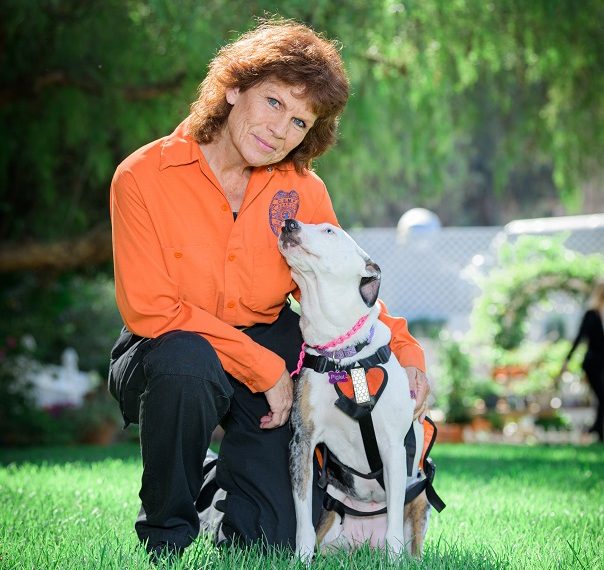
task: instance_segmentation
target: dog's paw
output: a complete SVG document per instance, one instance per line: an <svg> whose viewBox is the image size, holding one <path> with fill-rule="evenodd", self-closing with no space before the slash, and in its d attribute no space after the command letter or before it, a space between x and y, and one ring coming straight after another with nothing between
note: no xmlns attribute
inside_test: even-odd
<svg viewBox="0 0 604 570"><path fill-rule="evenodd" d="M296 549L296 554L301 560L307 564L311 563L314 556L314 544L307 544L301 543L303 544L298 545Z"/></svg>
<svg viewBox="0 0 604 570"><path fill-rule="evenodd" d="M399 557L401 553L406 551L405 545L403 537L390 537L386 536L386 547L389 557L395 559Z"/></svg>

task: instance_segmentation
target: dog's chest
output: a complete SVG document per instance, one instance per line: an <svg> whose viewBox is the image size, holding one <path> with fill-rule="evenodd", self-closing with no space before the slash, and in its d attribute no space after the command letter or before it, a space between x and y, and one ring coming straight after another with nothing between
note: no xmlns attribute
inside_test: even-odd
<svg viewBox="0 0 604 570"><path fill-rule="evenodd" d="M344 464L362 473L371 472L366 456L358 421L350 417L335 405L339 396L333 385L329 383L327 374L320 374L310 370L305 370L302 380L306 385L308 406L306 411L315 431L313 440L326 444L330 451ZM393 356L383 367L387 373L387 383L371 414L375 430L378 448L383 449L398 446L403 449L404 437L411 423L413 412L406 373ZM383 500L383 490L375 480L369 480L349 475L347 483L355 496L363 500Z"/></svg>

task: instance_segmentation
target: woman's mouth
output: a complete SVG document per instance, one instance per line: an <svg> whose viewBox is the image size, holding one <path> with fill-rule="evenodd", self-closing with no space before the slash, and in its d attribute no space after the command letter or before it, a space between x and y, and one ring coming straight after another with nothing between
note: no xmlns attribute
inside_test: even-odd
<svg viewBox="0 0 604 570"><path fill-rule="evenodd" d="M266 141L256 135L253 135L257 142L259 147L266 152L272 152L276 149L272 146Z"/></svg>

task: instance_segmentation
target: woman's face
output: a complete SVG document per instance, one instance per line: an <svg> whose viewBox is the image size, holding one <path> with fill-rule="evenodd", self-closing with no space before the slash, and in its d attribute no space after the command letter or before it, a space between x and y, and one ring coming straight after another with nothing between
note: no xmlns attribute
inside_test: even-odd
<svg viewBox="0 0 604 570"><path fill-rule="evenodd" d="M225 134L230 140L244 164L248 166L262 166L279 162L301 143L307 133L313 125L317 117L311 110L307 100L301 96L302 88L288 85L270 78L261 83L244 91L234 88L227 89L226 98L232 109L228 117Z"/></svg>

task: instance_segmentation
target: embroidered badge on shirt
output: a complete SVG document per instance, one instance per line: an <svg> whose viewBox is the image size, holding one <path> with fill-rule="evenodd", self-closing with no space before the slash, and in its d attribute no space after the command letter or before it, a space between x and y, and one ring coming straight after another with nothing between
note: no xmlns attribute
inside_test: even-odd
<svg viewBox="0 0 604 570"><path fill-rule="evenodd" d="M275 235L279 236L279 231L284 221L295 217L299 207L299 195L294 189L289 192L280 189L272 198L269 208L269 223L272 230Z"/></svg>

